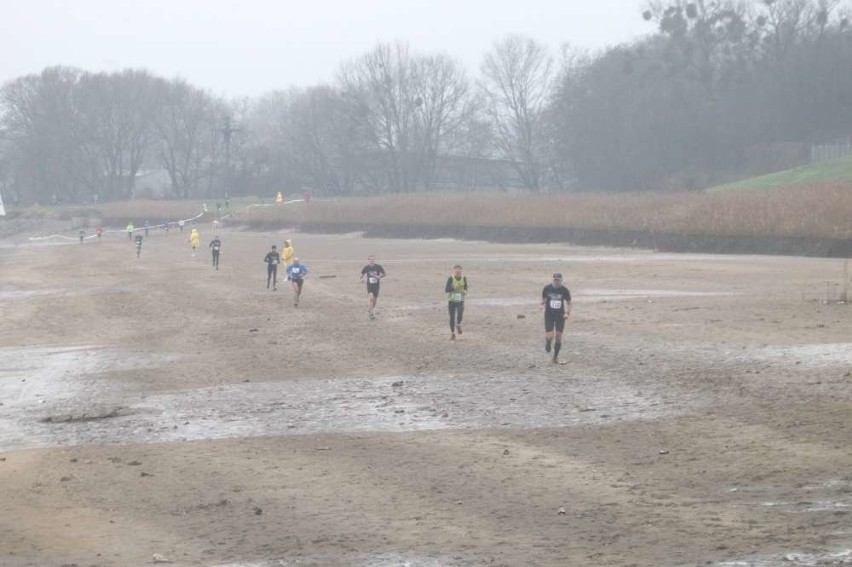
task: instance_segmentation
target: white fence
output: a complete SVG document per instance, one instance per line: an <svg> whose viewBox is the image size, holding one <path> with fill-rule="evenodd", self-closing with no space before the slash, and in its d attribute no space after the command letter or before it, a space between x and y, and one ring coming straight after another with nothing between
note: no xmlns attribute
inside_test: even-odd
<svg viewBox="0 0 852 567"><path fill-rule="evenodd" d="M817 163L841 158L852 157L852 139L847 141L828 144L816 145L811 145L811 163Z"/></svg>

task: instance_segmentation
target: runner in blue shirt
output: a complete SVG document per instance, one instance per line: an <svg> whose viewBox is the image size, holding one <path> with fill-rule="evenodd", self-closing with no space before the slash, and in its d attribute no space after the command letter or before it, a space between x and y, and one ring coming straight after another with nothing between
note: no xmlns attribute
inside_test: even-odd
<svg viewBox="0 0 852 567"><path fill-rule="evenodd" d="M291 265L287 267L287 273L294 291L294 306L298 307L301 293L303 288L304 279L309 273L308 267L301 263L299 257L294 257Z"/></svg>

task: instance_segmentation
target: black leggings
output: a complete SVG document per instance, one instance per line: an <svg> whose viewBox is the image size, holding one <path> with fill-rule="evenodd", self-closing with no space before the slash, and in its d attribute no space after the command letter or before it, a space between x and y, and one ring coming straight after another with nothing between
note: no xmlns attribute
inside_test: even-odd
<svg viewBox="0 0 852 567"><path fill-rule="evenodd" d="M455 333L456 327L461 324L464 311L464 302L452 302L448 302L449 321L451 333Z"/></svg>
<svg viewBox="0 0 852 567"><path fill-rule="evenodd" d="M268 288L271 280L272 282L272 286L275 287L277 286L277 265L269 264L268 266L267 287Z"/></svg>
<svg viewBox="0 0 852 567"><path fill-rule="evenodd" d="M213 265L214 267L218 267L219 261L219 252L214 250L212 253L213 261Z"/></svg>

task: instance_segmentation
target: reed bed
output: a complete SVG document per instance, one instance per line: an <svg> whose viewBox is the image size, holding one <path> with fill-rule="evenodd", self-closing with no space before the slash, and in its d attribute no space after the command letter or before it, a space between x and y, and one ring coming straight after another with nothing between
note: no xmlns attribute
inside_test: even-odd
<svg viewBox="0 0 852 567"><path fill-rule="evenodd" d="M238 216L241 220L261 226L308 223L345 226L394 225L553 228L568 228L613 231L632 231L692 235L782 237L852 238L852 186L842 183L828 183L804 187L800 186L760 191L706 193L654 193L616 194L582 193L543 195L484 193L449 194L439 193L323 200L316 200L309 205L299 204L249 209Z"/></svg>

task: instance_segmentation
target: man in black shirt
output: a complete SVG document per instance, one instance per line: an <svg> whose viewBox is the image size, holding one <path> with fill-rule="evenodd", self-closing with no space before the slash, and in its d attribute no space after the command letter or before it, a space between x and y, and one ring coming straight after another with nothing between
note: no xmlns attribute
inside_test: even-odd
<svg viewBox="0 0 852 567"><path fill-rule="evenodd" d="M553 282L542 289L541 306L544 310L545 326L545 352L551 352L551 345L553 342L553 363L559 363L558 356L561 348L564 325L570 314L571 308L571 298L570 291L562 285L562 273L554 273Z"/></svg>
<svg viewBox="0 0 852 567"><path fill-rule="evenodd" d="M275 245L272 245L271 250L265 257L264 260L268 265L267 276L267 290L270 286L270 280L272 283L273 291L277 291L277 267L280 260L280 256Z"/></svg>
<svg viewBox="0 0 852 567"><path fill-rule="evenodd" d="M136 252L137 258L139 258L141 254L141 250L142 246L143 237L141 234L135 236L135 240Z"/></svg>
<svg viewBox="0 0 852 567"><path fill-rule="evenodd" d="M218 271L221 242L218 236L215 236L213 240L210 242L209 246L212 252L212 260L214 268Z"/></svg>
<svg viewBox="0 0 852 567"><path fill-rule="evenodd" d="M366 283L369 302L368 314L371 320L375 319L375 309L380 287L380 279L386 276L385 271L381 265L375 263L375 259L372 255L368 257L368 264L362 269L361 276L362 283Z"/></svg>

